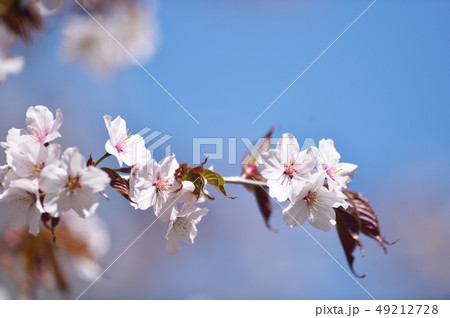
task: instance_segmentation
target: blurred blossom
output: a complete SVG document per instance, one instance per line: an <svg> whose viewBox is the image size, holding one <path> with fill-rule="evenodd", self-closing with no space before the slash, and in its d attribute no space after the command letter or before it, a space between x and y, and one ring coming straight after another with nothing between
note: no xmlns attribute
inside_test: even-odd
<svg viewBox="0 0 450 318"><path fill-rule="evenodd" d="M106 254L110 248L110 235L106 223L101 219L95 216L91 217L88 222L78 217L73 213L68 213L62 220L62 225L67 227L73 236L85 244L86 252L91 257L85 257L75 254L71 255L71 266L79 278L87 281L91 281L97 278L104 269L99 265L98 260Z"/></svg>
<svg viewBox="0 0 450 318"><path fill-rule="evenodd" d="M69 16L63 27L63 33L62 48L65 59L69 61L82 61L99 74L105 75L118 69L134 63L125 51L138 60L149 59L154 55L158 42L158 25L153 12L136 3L116 3L106 11L94 15L97 22L86 14Z"/></svg>
<svg viewBox="0 0 450 318"><path fill-rule="evenodd" d="M10 299L10 294L9 292L4 286L0 285L0 300L6 300Z"/></svg>
<svg viewBox="0 0 450 318"><path fill-rule="evenodd" d="M21 57L15 57L8 54L7 51L16 41L16 37L0 19L0 84L4 82L9 74L16 74L21 72L23 68L24 64L24 59Z"/></svg>

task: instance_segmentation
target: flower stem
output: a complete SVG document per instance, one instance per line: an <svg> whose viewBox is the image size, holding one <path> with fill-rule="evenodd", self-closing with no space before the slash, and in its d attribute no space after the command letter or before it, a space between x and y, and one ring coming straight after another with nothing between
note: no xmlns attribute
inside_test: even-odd
<svg viewBox="0 0 450 318"><path fill-rule="evenodd" d="M224 177L225 182L227 183L234 184L249 185L267 187L267 183L264 181L259 181L252 179L247 179L243 177L239 176L234 176L230 177Z"/></svg>
<svg viewBox="0 0 450 318"><path fill-rule="evenodd" d="M111 155L108 153L106 153L93 165L96 166L102 161Z"/></svg>

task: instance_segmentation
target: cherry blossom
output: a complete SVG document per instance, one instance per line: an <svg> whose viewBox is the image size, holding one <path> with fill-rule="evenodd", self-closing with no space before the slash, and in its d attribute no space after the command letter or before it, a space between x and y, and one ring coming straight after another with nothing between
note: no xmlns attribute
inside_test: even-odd
<svg viewBox="0 0 450 318"><path fill-rule="evenodd" d="M129 166L137 165L142 166L150 157L150 152L145 147L145 143L142 137L137 134L133 135L129 134L126 125L126 121L119 116L115 119L111 121L111 116L105 115L104 118L105 124L110 137L105 146L106 152L116 157L121 167L124 163Z"/></svg>
<svg viewBox="0 0 450 318"><path fill-rule="evenodd" d="M110 180L106 172L93 166L86 166L86 160L79 152L77 148L68 148L63 153L60 166L55 164L47 166L41 171L40 188L45 192L44 205L45 211L49 213L54 217L58 217L71 210L77 212L81 217L86 218L92 215L98 206L97 192L104 191L109 184Z"/></svg>
<svg viewBox="0 0 450 318"><path fill-rule="evenodd" d="M58 162L61 153L60 144L52 144L47 147L39 143L27 142L29 143L21 143L14 147L9 147L5 152L7 156L7 162L10 167L18 177L28 178L39 178L42 169L46 166Z"/></svg>
<svg viewBox="0 0 450 318"><path fill-rule="evenodd" d="M299 192L294 196L295 200L290 202L283 210L284 219L290 227L302 225L307 219L311 225L323 231L329 231L336 223L336 217L334 209L344 204L344 199L338 196L338 192L334 190L328 190L324 185L325 174L317 172L311 178Z"/></svg>
<svg viewBox="0 0 450 318"><path fill-rule="evenodd" d="M12 180L0 197L0 203L9 203L9 207L5 216L5 222L8 227L12 228L16 228L28 225L30 234L37 235L39 232L39 224L40 216L44 211L39 198L39 192L37 180L23 179Z"/></svg>
<svg viewBox="0 0 450 318"><path fill-rule="evenodd" d="M171 215L168 230L166 235L167 245L166 247L169 254L174 254L180 251L181 248L178 241L181 240L192 245L197 234L197 229L196 225L199 223L203 216L207 214L208 210L207 208L199 208L192 202L187 203L184 203L179 211L174 206Z"/></svg>
<svg viewBox="0 0 450 318"><path fill-rule="evenodd" d="M22 57L17 57L11 56L7 54L2 54L0 51L0 83L2 83L6 80L8 75L11 74L17 74L21 72L24 66L24 58Z"/></svg>
<svg viewBox="0 0 450 318"><path fill-rule="evenodd" d="M95 21L87 15L73 15L68 17L63 27L63 40L62 47L65 59L69 61L81 61L87 63L89 68L101 75L105 75L117 69L134 63L130 55L139 60L151 58L155 52L158 45L159 29L153 13L147 8L132 2L121 4L115 1L107 13L94 14Z"/></svg>
<svg viewBox="0 0 450 318"><path fill-rule="evenodd" d="M339 163L340 155L337 151L334 146L334 141L331 139L322 139L319 143L319 147L318 149L314 147L310 148L310 152L316 157L317 161L317 167L319 171L324 171L327 181L328 185L330 189L334 189L340 187L346 187L352 180L354 176L357 165L348 163Z"/></svg>
<svg viewBox="0 0 450 318"><path fill-rule="evenodd" d="M37 141L44 144L52 141L61 136L58 130L61 126L63 121L63 116L60 109L56 109L56 117L54 117L51 111L47 107L40 105L29 107L26 114L26 122L27 128L21 131L21 135L30 135Z"/></svg>
<svg viewBox="0 0 450 318"><path fill-rule="evenodd" d="M130 180L130 191L133 200L136 204L135 207L142 210L145 210L152 206L156 214L158 217L164 203L168 201L170 194L180 188L180 186L175 180L175 171L179 166L179 165L174 155L165 158L161 165L157 163L155 159L150 159L144 167L136 167L132 169Z"/></svg>
<svg viewBox="0 0 450 318"><path fill-rule="evenodd" d="M299 145L296 138L290 134L284 134L277 144L276 149L270 149L268 152L260 153L263 161L260 165L261 169L261 175L267 179L267 183L270 195L281 202L288 199L293 199L293 195L297 188L301 188L307 182L315 163L307 150L300 152Z"/></svg>

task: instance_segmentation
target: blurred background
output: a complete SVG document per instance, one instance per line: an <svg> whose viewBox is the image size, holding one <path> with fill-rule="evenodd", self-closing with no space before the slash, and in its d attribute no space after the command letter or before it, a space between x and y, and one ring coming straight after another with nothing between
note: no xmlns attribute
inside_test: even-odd
<svg viewBox="0 0 450 318"><path fill-rule="evenodd" d="M169 143L179 162L192 162L192 138L197 137L224 137L225 159L209 161L224 176L240 175L240 165L228 163L228 138L258 139L274 124L278 125L274 138L287 131L302 138L332 138L344 161L360 165L349 190L364 193L379 216L382 234L389 241L400 240L386 253L372 240L364 236L365 256L356 252L355 271L368 277L357 280L377 299L448 299L450 295L450 197L446 188L450 175L449 118L450 32L450 1L378 1L268 110L252 125L254 121L373 1L291 0L270 1L200 0L191 1L173 0L145 3L154 33L150 33L152 46L141 63L200 123L193 120L134 62L109 74L100 74L82 62L67 62L62 27L68 17L65 12L45 19L45 32L35 35L31 46L18 42L10 51L25 58L25 67L20 74L10 76L0 87L0 139L5 140L9 127L24 127L25 113L29 106L42 104L54 111L60 107L64 116L60 142L63 147L77 146L86 157L92 152L95 159L103 155L107 135L102 116L106 114L124 117L132 133L147 127L171 136ZM229 200L214 192L216 200L205 203L210 210L199 225L199 232L194 245L182 244L182 252L169 256L165 249L166 224L156 223L83 295L82 299L369 299L368 295L301 229L286 227L279 208L273 212L272 225L280 231L275 235L265 227L253 196L241 186L228 185L228 193L238 199ZM96 214L105 221L110 233L110 249L99 262L105 268L156 218L151 211L136 211L110 188L110 201L103 200ZM326 234L306 225L311 234L347 269L346 259L335 229ZM90 281L74 279L70 294L75 298L89 285ZM238 160L246 149L242 142L238 142ZM104 162L112 167L118 165L112 158ZM2 285L9 287L8 279L2 276ZM205 153L215 150L205 146Z"/></svg>

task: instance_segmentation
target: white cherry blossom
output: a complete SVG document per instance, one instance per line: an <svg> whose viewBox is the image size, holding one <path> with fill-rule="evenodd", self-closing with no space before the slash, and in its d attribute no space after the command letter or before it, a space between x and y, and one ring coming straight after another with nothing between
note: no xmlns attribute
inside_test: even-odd
<svg viewBox="0 0 450 318"><path fill-rule="evenodd" d="M25 179L12 180L0 197L0 203L9 203L9 207L5 216L5 222L8 227L12 228L16 228L28 225L30 234L37 235L39 232L39 223L41 215L44 211L39 198L39 192L37 180Z"/></svg>
<svg viewBox="0 0 450 318"><path fill-rule="evenodd" d="M138 134L133 135L129 134L126 125L126 121L119 116L112 120L111 116L105 114L104 118L105 124L110 137L105 146L106 151L110 154L116 157L121 167L123 163L129 166L137 165L140 166L144 164L150 157L150 152L146 149L144 139Z"/></svg>
<svg viewBox="0 0 450 318"><path fill-rule="evenodd" d="M36 141L44 144L52 141L61 136L58 130L61 126L63 121L63 116L60 109L56 109L56 117L54 117L51 111L47 107L40 105L34 106L28 108L26 115L26 122L27 128L21 131L21 135L28 135L33 137Z"/></svg>
<svg viewBox="0 0 450 318"><path fill-rule="evenodd" d="M261 153L262 163L259 163L261 168L261 175L267 179L267 184L269 188L269 194L281 202L289 199L293 200L293 194L298 188L302 188L310 176L315 163L309 153L305 150L300 152L299 145L296 138L290 134L284 134L277 144L276 149L271 149L267 152Z"/></svg>
<svg viewBox="0 0 450 318"><path fill-rule="evenodd" d="M159 31L158 24L153 13L148 8L133 2L128 2L124 4L113 2L109 10L103 13L94 14L95 21L87 15L72 15L67 18L63 27L63 36L62 47L65 59L69 61L81 61L87 63L90 69L101 75L105 75L118 69L135 63L130 56L141 61L151 58L156 51L158 45Z"/></svg>
<svg viewBox="0 0 450 318"><path fill-rule="evenodd" d="M69 148L64 151L61 160L61 166L55 165L46 166L41 172L40 185L41 190L45 192L44 205L45 211L49 213L54 217L58 217L71 210L77 212L81 217L86 218L92 215L98 206L97 192L104 191L109 184L110 180L106 172L93 166L86 166L86 160L79 152L77 148Z"/></svg>
<svg viewBox="0 0 450 318"><path fill-rule="evenodd" d="M295 200L290 202L283 210L284 219L290 227L302 225L307 219L311 225L323 231L329 231L336 223L336 216L333 208L338 207L345 203L343 202L344 198L338 196L338 192L334 190L329 190L323 185L325 177L324 173L316 173L312 175L311 179L295 196Z"/></svg>
<svg viewBox="0 0 450 318"><path fill-rule="evenodd" d="M319 143L319 147L318 149L314 147L310 148L311 154L316 157L318 170L325 172L325 174L329 188L332 190L333 189L345 187L351 182L354 176L357 165L348 163L340 163L340 155L335 148L333 139L322 139Z"/></svg>
<svg viewBox="0 0 450 318"><path fill-rule="evenodd" d="M208 208L198 208L193 202L189 202L184 204L178 212L174 206L171 215L168 230L166 235L167 245L166 247L169 254L174 254L180 251L181 248L178 241L181 240L192 245L197 234L197 228L196 226L202 218L208 212Z"/></svg>
<svg viewBox="0 0 450 318"><path fill-rule="evenodd" d="M24 66L24 58L22 57L16 57L6 54L4 54L0 52L0 84L4 82L9 74L17 74L21 72Z"/></svg>
<svg viewBox="0 0 450 318"><path fill-rule="evenodd" d="M174 174L179 165L174 155L165 158L162 164L160 166L154 159L150 159L144 167L133 168L130 179L130 191L133 200L136 204L135 207L142 210L146 210L150 207L153 207L156 215L158 216L165 203L169 201L169 195L181 187L175 180Z"/></svg>
<svg viewBox="0 0 450 318"><path fill-rule="evenodd" d="M21 178L38 178L43 168L51 164L58 162L61 153L60 144L51 144L47 147L40 143L29 142L27 143L21 143L13 147L9 147L5 152L7 156L7 163L17 176Z"/></svg>

